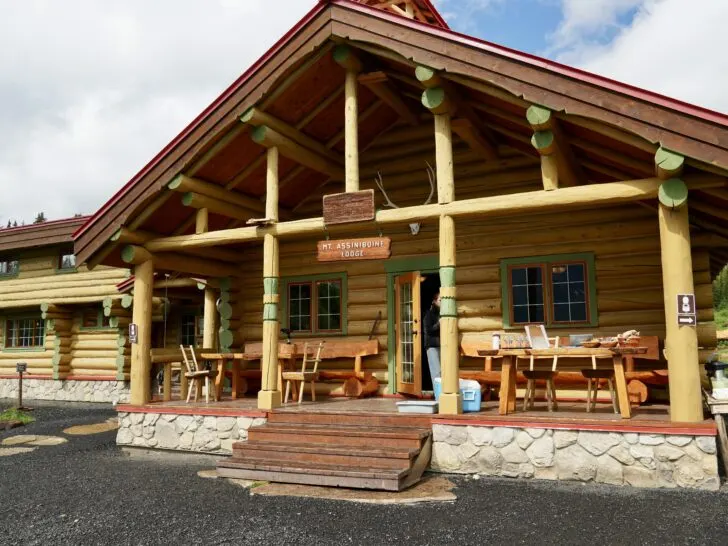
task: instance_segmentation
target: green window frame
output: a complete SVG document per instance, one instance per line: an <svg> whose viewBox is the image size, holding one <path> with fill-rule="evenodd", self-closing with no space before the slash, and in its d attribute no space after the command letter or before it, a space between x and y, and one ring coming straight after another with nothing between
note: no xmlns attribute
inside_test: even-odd
<svg viewBox="0 0 728 546"><path fill-rule="evenodd" d="M20 266L19 268L20 262L16 257L10 256L0 257L0 279L7 278L12 278L17 276L19 272Z"/></svg>
<svg viewBox="0 0 728 546"><path fill-rule="evenodd" d="M204 333L204 317L199 309L188 309L181 312L179 316L178 340L180 345L188 346L201 347Z"/></svg>
<svg viewBox="0 0 728 546"><path fill-rule="evenodd" d="M346 272L337 272L324 274L281 278L280 287L280 315L282 328L290 328L292 323L298 321L299 325L308 317L308 329L297 329L292 332L292 337L312 335L321 336L338 336L347 335L348 327L347 313L348 291L348 278ZM304 313L299 306L293 321L289 313L292 309L292 293L299 302L309 301L308 313ZM333 285L339 285L339 292L338 297L330 291ZM331 327L336 316L340 317L339 328ZM335 302L338 298L340 302L339 312L336 313Z"/></svg>
<svg viewBox="0 0 728 546"><path fill-rule="evenodd" d="M543 324L549 328L598 327L598 316L595 259L594 253L578 253L534 256L504 259L500 263L503 321L504 328L511 329L521 328L528 324ZM513 296L517 294L516 290L520 292L517 304Z"/></svg>
<svg viewBox="0 0 728 546"><path fill-rule="evenodd" d="M111 329L110 322L110 317L105 316L103 310L102 306L95 307L89 306L81 309L79 313L80 329L86 331L90 330Z"/></svg>
<svg viewBox="0 0 728 546"><path fill-rule="evenodd" d="M10 316L3 318L3 350L44 350L45 342L45 323L40 314L35 315L24 315Z"/></svg>

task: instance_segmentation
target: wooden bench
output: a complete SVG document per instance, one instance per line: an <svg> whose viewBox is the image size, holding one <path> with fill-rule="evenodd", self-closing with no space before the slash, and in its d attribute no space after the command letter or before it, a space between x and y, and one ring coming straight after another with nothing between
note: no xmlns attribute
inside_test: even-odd
<svg viewBox="0 0 728 546"><path fill-rule="evenodd" d="M311 348L321 341L325 342L321 355L321 360L352 359L352 370L321 371L319 373L320 378L326 380L344 380L344 393L348 396L362 396L378 389L378 381L369 373L364 372L362 368L362 358L379 354L379 345L376 339L372 340L357 340L328 338L318 339L313 338L309 339L297 339L289 345L282 342L279 357L284 358L284 347L290 346L292 355L300 354L306 342ZM243 362L261 361L262 353L262 342L249 342L244 345L243 356ZM260 379L262 369L258 368L244 368L239 371L239 376L244 379ZM247 384L241 384L240 389L241 393L247 392Z"/></svg>

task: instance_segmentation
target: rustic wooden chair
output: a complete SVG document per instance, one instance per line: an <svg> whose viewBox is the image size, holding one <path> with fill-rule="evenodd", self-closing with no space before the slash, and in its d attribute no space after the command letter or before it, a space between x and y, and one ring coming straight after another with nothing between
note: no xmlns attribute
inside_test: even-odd
<svg viewBox="0 0 728 546"><path fill-rule="evenodd" d="M313 371L307 371L307 366L310 361L309 356L308 343L304 344L302 368L300 372L294 371L286 371L282 372L282 379L286 381L286 387L284 399L284 404L287 403L291 391L291 387L294 382L298 384L298 403L301 405L306 382L311 382L311 395L312 401L315 401L315 384L319 377L318 367L321 360L321 355L324 345L323 341L318 344L313 359Z"/></svg>
<svg viewBox="0 0 728 546"><path fill-rule="evenodd" d="M554 379L558 373L556 369L557 365L558 357L554 355L552 363L551 370L535 370L535 357L531 355L529 361L529 369L523 372L527 380L526 390L524 395L523 410L526 411L533 408L536 386L536 380L545 380L546 384L546 395L548 410L551 411L558 409ZM545 349L551 347L558 348L559 344L559 337L549 338L543 325L525 326L525 328L532 349Z"/></svg>
<svg viewBox="0 0 728 546"><path fill-rule="evenodd" d="M193 345L187 349L182 345L180 345L186 370L184 375L189 381L188 392L186 402L189 403L193 388L195 392L195 403L198 399L203 379L204 379L206 402L209 403L209 399L210 391L212 391L214 401L217 401L217 394L216 389L212 388L212 384L211 380L215 377L217 371L207 370L199 367Z"/></svg>
<svg viewBox="0 0 728 546"><path fill-rule="evenodd" d="M605 369L597 369L596 357L592 355L592 369L582 369L581 373L587 380L587 391L586 412L593 412L596 406L596 402L600 384L600 380L606 379L609 389L614 412L618 414L620 413L619 407L614 386L615 376L613 368Z"/></svg>

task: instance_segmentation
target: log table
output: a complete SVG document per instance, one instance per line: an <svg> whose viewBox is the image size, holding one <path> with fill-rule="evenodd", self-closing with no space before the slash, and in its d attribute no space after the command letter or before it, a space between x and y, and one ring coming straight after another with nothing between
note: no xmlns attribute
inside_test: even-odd
<svg viewBox="0 0 728 546"><path fill-rule="evenodd" d="M562 348L536 349L522 349L478 350L479 356L498 356L503 358L502 364L500 393L499 414L504 415L514 411L516 406L516 359L533 357L540 358L557 356L559 359L582 358L612 359L618 400L621 417L626 419L631 417L631 411L624 369L624 358L628 355L643 354L648 351L646 347L585 348L577 347L564 347Z"/></svg>

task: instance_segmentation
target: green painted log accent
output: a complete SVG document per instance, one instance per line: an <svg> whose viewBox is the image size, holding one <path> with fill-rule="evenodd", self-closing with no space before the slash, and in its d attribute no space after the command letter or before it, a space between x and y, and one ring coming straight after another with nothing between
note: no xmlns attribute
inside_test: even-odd
<svg viewBox="0 0 728 546"><path fill-rule="evenodd" d="M219 279L219 285L221 290L228 291L232 288L232 282L231 278L227 277L224 277Z"/></svg>
<svg viewBox="0 0 728 546"><path fill-rule="evenodd" d="M47 331L51 332L55 331L55 319L47 319L46 322L46 327Z"/></svg>
<svg viewBox="0 0 728 546"><path fill-rule="evenodd" d="M109 317L109 323L110 327L115 328L119 328L120 322L120 317L113 316L115 317Z"/></svg>
<svg viewBox="0 0 728 546"><path fill-rule="evenodd" d="M198 281L197 285L198 290L204 290L208 287L207 286L205 283L199 282Z"/></svg>
<svg viewBox="0 0 728 546"><path fill-rule="evenodd" d="M110 317L112 312L112 309L109 307L104 307L103 310L103 315L107 317Z"/></svg>
<svg viewBox="0 0 728 546"><path fill-rule="evenodd" d="M117 356L116 361L117 372L116 379L120 381L124 380L124 371L127 361L129 357L123 356Z"/></svg>
<svg viewBox="0 0 728 546"><path fill-rule="evenodd" d="M434 112L438 112L447 106L447 97L444 89L440 87L433 87L425 90L422 95L422 105Z"/></svg>
<svg viewBox="0 0 728 546"><path fill-rule="evenodd" d="M122 346L121 346L117 348L117 354L121 356L123 356L125 355L127 350L126 347Z"/></svg>
<svg viewBox="0 0 728 546"><path fill-rule="evenodd" d="M228 319L232 318L233 310L232 306L228 303L223 303L221 302L218 309L221 318Z"/></svg>
<svg viewBox="0 0 728 546"><path fill-rule="evenodd" d="M537 105L533 105L528 108L526 115L527 120L532 127L540 129L550 126L552 113L549 109Z"/></svg>
<svg viewBox="0 0 728 546"><path fill-rule="evenodd" d="M264 125L251 129L253 130L250 132L251 138L254 142L258 144L262 144L265 140L267 131L268 131L268 127Z"/></svg>
<svg viewBox="0 0 728 546"><path fill-rule="evenodd" d="M224 329L226 330L230 329L231 321L230 319L226 318L221 318L220 321L220 329Z"/></svg>
<svg viewBox="0 0 728 546"><path fill-rule="evenodd" d="M136 251L139 247L132 245L127 245L122 249L121 256L122 260L126 263L132 263L135 258Z"/></svg>
<svg viewBox="0 0 728 546"><path fill-rule="evenodd" d="M554 135L552 131L536 131L530 140L535 149L543 152L551 150L553 148L555 141Z"/></svg>
<svg viewBox="0 0 728 546"><path fill-rule="evenodd" d="M278 294L279 284L279 278L275 277L264 278L264 295L271 295Z"/></svg>
<svg viewBox="0 0 728 546"><path fill-rule="evenodd" d="M182 204L185 206L190 206L194 198L194 193L192 192L187 192L182 195L181 200Z"/></svg>
<svg viewBox="0 0 728 546"><path fill-rule="evenodd" d="M219 330L219 343L222 350L226 352L229 351L232 346L234 338L233 333L229 330Z"/></svg>
<svg viewBox="0 0 728 546"><path fill-rule="evenodd" d="M62 340L60 336L56 336L54 339L53 343L54 349L59 349L62 343Z"/></svg>
<svg viewBox="0 0 728 546"><path fill-rule="evenodd" d="M118 337L117 342L117 346L120 347L125 347L127 344L127 336L121 333Z"/></svg>
<svg viewBox="0 0 728 546"><path fill-rule="evenodd" d="M457 317L457 302L455 298L441 298L440 313L440 317Z"/></svg>
<svg viewBox="0 0 728 546"><path fill-rule="evenodd" d="M133 303L133 296L128 294L126 294L122 296L121 301L121 306L126 309L131 308L131 307Z"/></svg>
<svg viewBox="0 0 728 546"><path fill-rule="evenodd" d="M334 48L332 55L335 62L345 68L360 68L360 63L355 54L353 48L346 44L340 44Z"/></svg>
<svg viewBox="0 0 728 546"><path fill-rule="evenodd" d="M52 362L54 369L54 374L58 373L59 371L58 369L60 365L62 358L63 360L64 355L57 353L55 353L52 358Z"/></svg>
<svg viewBox="0 0 728 546"><path fill-rule="evenodd" d="M119 229L110 237L110 241L112 242L116 242L120 238L122 231L123 230Z"/></svg>
<svg viewBox="0 0 728 546"><path fill-rule="evenodd" d="M168 185L168 189L172 190L176 190L180 186L182 182L183 176L182 174L178 174Z"/></svg>
<svg viewBox="0 0 728 546"><path fill-rule="evenodd" d="M684 156L671 151L664 148L660 147L655 154L655 165L661 169L670 173L678 173L683 167L685 161Z"/></svg>
<svg viewBox="0 0 728 546"><path fill-rule="evenodd" d="M263 321L278 321L278 305L270 303L266 303L264 306Z"/></svg>
<svg viewBox="0 0 728 546"><path fill-rule="evenodd" d="M110 297L106 297L102 300L102 304L104 308L109 308L113 306L113 299Z"/></svg>
<svg viewBox="0 0 728 546"><path fill-rule="evenodd" d="M219 298L221 303L228 303L230 302L231 294L229 291L221 291L220 294Z"/></svg>
<svg viewBox="0 0 728 546"><path fill-rule="evenodd" d="M249 123L252 118L255 111L255 107L251 107L242 114L239 119L242 123Z"/></svg>
<svg viewBox="0 0 728 546"><path fill-rule="evenodd" d="M678 208L684 205L687 201L688 193L688 189L686 185L681 179L674 178L666 181L661 185L658 191L658 199L664 206L672 208Z"/></svg>
<svg viewBox="0 0 728 546"><path fill-rule="evenodd" d="M415 76L419 82L425 82L429 81L437 76L437 71L431 68L424 66L416 66L415 72Z"/></svg>
<svg viewBox="0 0 728 546"><path fill-rule="evenodd" d="M440 282L442 287L456 287L456 268L453 266L444 266L439 269Z"/></svg>

